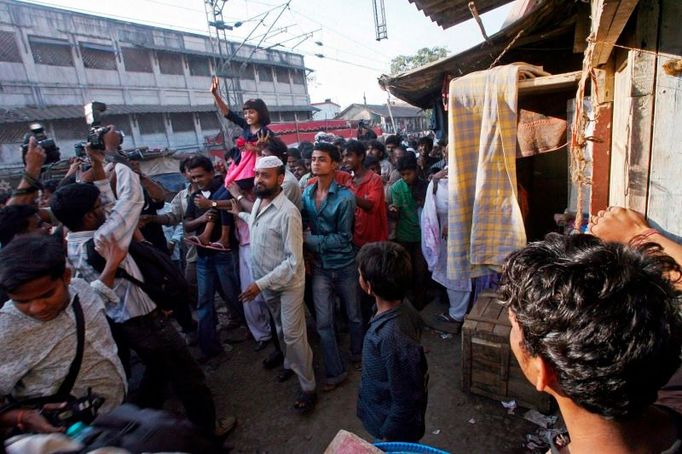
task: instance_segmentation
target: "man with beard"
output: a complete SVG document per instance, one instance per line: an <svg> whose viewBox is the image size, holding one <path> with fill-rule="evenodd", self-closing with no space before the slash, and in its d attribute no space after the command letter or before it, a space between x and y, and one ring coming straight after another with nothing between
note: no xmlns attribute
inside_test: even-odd
<svg viewBox="0 0 682 454"><path fill-rule="evenodd" d="M275 323L279 342L285 351L284 367L293 370L298 377L302 391L294 402L294 408L300 412L308 412L314 408L316 401L316 386L312 362L312 352L307 339L304 304L303 300L305 284L303 253L302 221L300 212L281 190L286 170L283 162L275 156L268 156L258 159L255 170L255 192L257 199L250 213L241 212L237 203L232 203L231 212L249 223L251 243L251 265L254 280L240 296L241 301L248 304L262 293Z"/></svg>

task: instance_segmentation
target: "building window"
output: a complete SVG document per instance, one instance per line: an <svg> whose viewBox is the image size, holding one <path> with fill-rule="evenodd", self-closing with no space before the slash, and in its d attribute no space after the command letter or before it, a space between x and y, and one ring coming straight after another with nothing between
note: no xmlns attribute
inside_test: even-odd
<svg viewBox="0 0 682 454"><path fill-rule="evenodd" d="M17 45L14 32L0 31L0 61L5 62L22 63L22 61L18 46Z"/></svg>
<svg viewBox="0 0 682 454"><path fill-rule="evenodd" d="M280 113L281 119L281 121L286 122L294 121L296 120L294 112L282 112Z"/></svg>
<svg viewBox="0 0 682 454"><path fill-rule="evenodd" d="M177 53L173 53L160 51L157 51L157 55L158 59L160 72L163 74L176 75L183 75L182 60L182 55Z"/></svg>
<svg viewBox="0 0 682 454"><path fill-rule="evenodd" d="M108 70L116 70L116 59L114 51L111 47L94 44L84 43L80 43L80 49L83 62L85 68Z"/></svg>
<svg viewBox="0 0 682 454"><path fill-rule="evenodd" d="M272 82L273 80L273 76L271 68L272 67L259 65L258 68L257 66L259 79L262 82Z"/></svg>
<svg viewBox="0 0 682 454"><path fill-rule="evenodd" d="M193 76L210 76L210 67L208 58L199 56L191 55L186 55L190 73Z"/></svg>
<svg viewBox="0 0 682 454"><path fill-rule="evenodd" d="M220 123L217 116L216 112L200 112L199 115L200 126L203 131L214 130L220 130Z"/></svg>
<svg viewBox="0 0 682 454"><path fill-rule="evenodd" d="M277 68L276 69L276 73L277 81L280 83L290 84L289 73L289 72L287 68L283 68L279 67Z"/></svg>
<svg viewBox="0 0 682 454"><path fill-rule="evenodd" d="M24 134L29 131L30 123L5 123L0 129L0 143L7 144L13 144L22 143Z"/></svg>
<svg viewBox="0 0 682 454"><path fill-rule="evenodd" d="M53 66L61 66L74 67L74 62L70 44L64 40L58 40L47 38L29 37L30 45L33 57L35 63Z"/></svg>
<svg viewBox="0 0 682 454"><path fill-rule="evenodd" d="M141 134L157 134L166 132L165 128L164 121L162 114L156 113L152 114L138 114L137 118L139 129Z"/></svg>
<svg viewBox="0 0 682 454"><path fill-rule="evenodd" d="M255 80L254 67L252 64L246 64L242 69L242 64L238 62L234 62L232 66L233 75L239 79L248 80Z"/></svg>
<svg viewBox="0 0 682 454"><path fill-rule="evenodd" d="M123 47L122 52L123 60L126 71L135 72L152 73L153 71L149 51L145 49L131 48L127 48Z"/></svg>
<svg viewBox="0 0 682 454"><path fill-rule="evenodd" d="M184 132L195 131L194 124L193 113L171 113L170 117L172 128L174 132Z"/></svg>
<svg viewBox="0 0 682 454"><path fill-rule="evenodd" d="M292 70L292 75L293 83L299 85L305 85L305 79L304 72L299 70Z"/></svg>

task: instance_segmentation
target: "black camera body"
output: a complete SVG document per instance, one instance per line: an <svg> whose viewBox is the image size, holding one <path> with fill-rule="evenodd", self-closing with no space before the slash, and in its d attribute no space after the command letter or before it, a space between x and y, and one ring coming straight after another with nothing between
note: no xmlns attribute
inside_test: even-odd
<svg viewBox="0 0 682 454"><path fill-rule="evenodd" d="M89 142L92 149L97 150L105 150L104 136L110 129L109 127L101 125L101 116L106 110L106 104L101 102L94 101L84 106L84 112L87 124L90 128L87 137L87 142ZM123 143L124 135L119 131L114 131L119 135L121 144Z"/></svg>
<svg viewBox="0 0 682 454"><path fill-rule="evenodd" d="M106 399L92 393L89 388L87 395L67 403L65 407L53 410L42 410L41 415L51 424L56 427L68 427L77 422L82 422L86 424L90 424L97 417L98 411Z"/></svg>
<svg viewBox="0 0 682 454"><path fill-rule="evenodd" d="M55 141L46 135L43 125L39 123L34 123L30 125L30 131L23 136L23 142L21 146L22 156L22 160L25 164L25 156L28 150L28 145L31 137L35 138L39 146L42 147L46 155L45 164L50 164L59 161L61 157L60 154L59 149L56 145Z"/></svg>

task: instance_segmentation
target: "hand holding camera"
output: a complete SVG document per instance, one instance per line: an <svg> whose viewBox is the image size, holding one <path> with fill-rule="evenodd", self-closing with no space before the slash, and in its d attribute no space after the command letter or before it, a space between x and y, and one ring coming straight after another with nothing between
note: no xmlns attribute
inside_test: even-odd
<svg viewBox="0 0 682 454"><path fill-rule="evenodd" d="M43 148L39 144L35 137L30 137L27 146L27 150L24 157L26 166L26 171L30 173L39 175L42 167L46 160L46 154Z"/></svg>

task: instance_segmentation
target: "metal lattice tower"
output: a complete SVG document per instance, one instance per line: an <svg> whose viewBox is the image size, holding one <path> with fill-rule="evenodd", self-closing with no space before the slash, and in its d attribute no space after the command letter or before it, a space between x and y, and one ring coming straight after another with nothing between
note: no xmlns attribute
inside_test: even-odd
<svg viewBox="0 0 682 454"><path fill-rule="evenodd" d="M240 87L238 70L231 65L232 56L226 34L226 30L232 30L233 27L229 25L224 21L223 12L227 0L205 0L205 8L211 41L215 52L217 51L218 56L213 58L216 75L223 80L222 88L226 102L230 108L242 105L242 96Z"/></svg>
<svg viewBox="0 0 682 454"><path fill-rule="evenodd" d="M374 17L376 33L376 40L379 41L383 39L387 39L387 28L385 10L384 0L372 0L373 2Z"/></svg>

